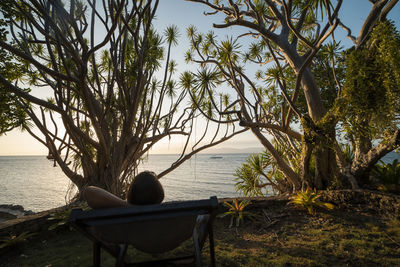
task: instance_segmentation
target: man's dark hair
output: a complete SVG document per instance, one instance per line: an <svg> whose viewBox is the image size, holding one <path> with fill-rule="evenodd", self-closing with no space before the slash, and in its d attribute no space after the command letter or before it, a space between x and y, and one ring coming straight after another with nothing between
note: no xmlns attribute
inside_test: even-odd
<svg viewBox="0 0 400 267"><path fill-rule="evenodd" d="M164 190L155 173L149 171L145 171L138 174L133 180L129 188L127 195L127 199L128 203L135 205L139 205L158 204L162 202L164 198Z"/></svg>

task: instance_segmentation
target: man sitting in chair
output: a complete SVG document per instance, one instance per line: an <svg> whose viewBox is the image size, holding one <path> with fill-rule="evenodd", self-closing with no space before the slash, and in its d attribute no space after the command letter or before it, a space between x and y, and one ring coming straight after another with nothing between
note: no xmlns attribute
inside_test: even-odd
<svg viewBox="0 0 400 267"><path fill-rule="evenodd" d="M127 193L127 201L120 198L101 188L94 186L88 186L84 191L84 197L91 208L95 209L112 208L123 207L131 205L138 205L159 204L163 201L164 197L164 190L155 173L149 171L145 171L138 174L133 180L131 184Z"/></svg>
<svg viewBox="0 0 400 267"><path fill-rule="evenodd" d="M88 205L95 210L87 211L80 209L72 209L69 222L75 227L85 232L93 240L93 266L99 266L101 261L101 247L117 259L115 266L123 266L128 246L149 254L156 254L170 251L181 245L184 241L191 239L193 243L193 251L189 254L174 258L164 258L159 262L167 262L191 258L195 260L197 266L202 266L201 252L207 236L209 237L210 259L210 265L215 267L215 255L212 228L212 223L218 203L217 197L213 197L208 200L187 201L174 203L166 203L162 205L153 205L130 208L123 208L136 205L160 204L164 198L164 192L161 184L154 173L146 171L137 175L133 180L127 193L127 200L122 199L100 188L93 186L87 187L83 193ZM101 210L109 207L111 210Z"/></svg>

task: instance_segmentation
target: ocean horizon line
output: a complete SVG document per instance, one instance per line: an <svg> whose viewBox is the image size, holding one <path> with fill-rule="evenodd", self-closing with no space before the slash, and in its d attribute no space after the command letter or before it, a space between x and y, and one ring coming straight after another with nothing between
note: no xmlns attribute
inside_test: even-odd
<svg viewBox="0 0 400 267"><path fill-rule="evenodd" d="M258 152L218 152L214 153L210 152L204 153L206 152L199 152L201 153L197 153L197 154L204 155L221 155L244 154L249 154L260 153ZM0 153L0 157L37 157L41 156L45 157L48 155L46 154L15 154L1 155ZM181 154L179 153L151 153L148 155L175 155L179 156ZM196 154L193 155L194 157Z"/></svg>

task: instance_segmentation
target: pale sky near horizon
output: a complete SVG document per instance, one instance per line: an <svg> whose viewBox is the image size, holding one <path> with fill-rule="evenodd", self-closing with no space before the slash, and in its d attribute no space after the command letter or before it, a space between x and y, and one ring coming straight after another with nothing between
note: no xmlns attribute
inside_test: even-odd
<svg viewBox="0 0 400 267"><path fill-rule="evenodd" d="M188 44L186 37L186 28L190 25L194 25L198 28L199 32L206 32L210 30L213 22L221 22L214 16L204 16L203 12L208 10L205 6L181 0L160 0L160 2L157 14L156 27L160 32L168 26L173 24L177 25L180 31L179 46L173 49L173 57L178 63L178 73L186 70L187 66L184 62L184 52L187 50ZM0 155L45 155L48 151L46 148L27 133L22 133L18 130L14 130L0 137ZM357 35L363 22L367 16L371 6L369 0L345 0L339 16L345 25L350 26L353 31L353 35ZM205 151L211 153L221 151L223 148L226 152L253 150L262 147L250 132L248 132L216 147ZM179 153L179 148L182 144L175 144L166 139L156 146L150 153ZM398 28L400 24L400 4L398 4L392 11L389 17L394 20ZM222 29L224 30L212 29L216 34L221 37L233 35L238 32L238 29ZM350 46L351 42L343 38L344 31L338 28L337 33L337 40L343 40L341 45ZM231 151L230 147L236 149Z"/></svg>

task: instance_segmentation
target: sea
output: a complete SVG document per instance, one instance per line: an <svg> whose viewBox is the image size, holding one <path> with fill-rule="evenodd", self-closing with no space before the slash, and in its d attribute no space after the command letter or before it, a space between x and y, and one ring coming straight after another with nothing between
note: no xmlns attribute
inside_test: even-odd
<svg viewBox="0 0 400 267"><path fill-rule="evenodd" d="M53 161L48 160L45 156L0 156L0 204L22 205L25 210L37 212L65 205L69 197L70 182L59 167L53 167ZM234 187L235 171L246 159L251 154L199 154L186 161L176 169L160 179L165 193L165 201L188 200L207 198L211 196L217 196L218 198L239 196ZM156 154L147 156L138 167L139 171L148 170L159 173L168 168L179 156L170 154Z"/></svg>
<svg viewBox="0 0 400 267"><path fill-rule="evenodd" d="M53 167L53 162L48 160L45 156L0 156L0 204L22 205L25 210L37 212L65 205L69 197L68 193L71 185L68 178L64 175L59 167ZM160 179L165 191L165 201L186 200L208 198L215 195L220 198L241 196L235 189L234 173L236 169L240 167L250 154L197 154L170 173ZM159 173L168 168L177 159L178 155L164 155L155 154L142 161L138 171L149 170ZM392 162L395 158L399 158L398 154L392 152L383 159L384 162Z"/></svg>

